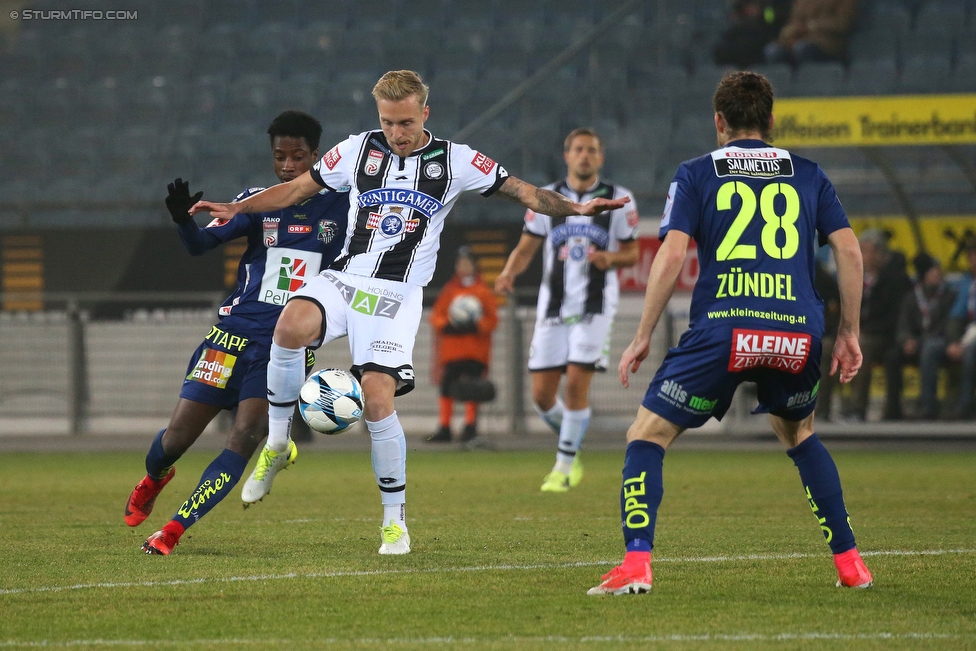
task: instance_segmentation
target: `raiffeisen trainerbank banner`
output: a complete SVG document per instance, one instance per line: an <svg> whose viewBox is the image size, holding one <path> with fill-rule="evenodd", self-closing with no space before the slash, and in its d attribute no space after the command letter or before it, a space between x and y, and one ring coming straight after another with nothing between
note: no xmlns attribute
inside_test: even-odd
<svg viewBox="0 0 976 651"><path fill-rule="evenodd" d="M863 97L777 99L774 105L774 123L773 136L776 146L791 147L915 145L976 143L976 94L958 95L927 95Z"/></svg>

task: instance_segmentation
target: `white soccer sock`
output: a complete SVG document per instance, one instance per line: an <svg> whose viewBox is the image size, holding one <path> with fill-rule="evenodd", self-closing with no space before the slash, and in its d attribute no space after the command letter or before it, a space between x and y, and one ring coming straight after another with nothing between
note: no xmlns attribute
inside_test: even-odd
<svg viewBox="0 0 976 651"><path fill-rule="evenodd" d="M542 410L540 406L533 402L533 405L537 413L550 428L556 433L560 434L564 413L566 412L564 403L558 396L553 406L547 411Z"/></svg>
<svg viewBox="0 0 976 651"><path fill-rule="evenodd" d="M268 446L279 454L287 451L290 435L290 427L293 414L305 376L305 348L291 349L282 347L272 342L269 363L267 369L267 380L269 407L269 427Z"/></svg>
<svg viewBox="0 0 976 651"><path fill-rule="evenodd" d="M407 529L405 519L405 503L395 504L383 505L384 512L383 521L383 526L388 526L391 522L400 526L405 532Z"/></svg>
<svg viewBox="0 0 976 651"><path fill-rule="evenodd" d="M379 421L366 421L372 443L372 464L377 483L381 491L381 499L384 509L384 519L383 526L387 526L391 518L406 531L404 515L406 472L406 446L404 432L395 412L389 416Z"/></svg>
<svg viewBox="0 0 976 651"><path fill-rule="evenodd" d="M590 407L580 410L564 410L559 441L557 449L557 459L555 469L568 475L574 458L582 443L592 412Z"/></svg>

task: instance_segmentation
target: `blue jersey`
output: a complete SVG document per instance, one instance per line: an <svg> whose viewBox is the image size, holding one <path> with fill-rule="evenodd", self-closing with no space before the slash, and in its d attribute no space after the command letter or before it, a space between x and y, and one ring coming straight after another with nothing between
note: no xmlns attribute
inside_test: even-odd
<svg viewBox="0 0 976 651"><path fill-rule="evenodd" d="M325 190L298 204L275 212L238 214L229 220L214 220L203 230L192 221L179 226L180 237L192 255L199 255L225 242L246 236L248 245L238 267L237 287L219 309L220 326L224 331L254 338L271 337L281 309L294 291L335 260L342 248L347 224L349 193ZM264 188L251 188L238 195L234 201L240 201Z"/></svg>
<svg viewBox="0 0 976 651"><path fill-rule="evenodd" d="M738 140L712 153L681 164L671 184L659 232L662 239L672 230L685 232L697 242L700 272L691 303L691 327L744 326L803 332L819 338L823 336L823 303L814 288L816 250L830 234L850 224L829 180L816 163L758 140Z"/></svg>

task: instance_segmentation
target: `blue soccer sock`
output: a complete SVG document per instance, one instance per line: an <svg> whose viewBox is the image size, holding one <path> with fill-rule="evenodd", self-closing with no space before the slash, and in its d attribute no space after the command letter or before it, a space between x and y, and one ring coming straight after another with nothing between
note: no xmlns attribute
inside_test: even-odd
<svg viewBox="0 0 976 651"><path fill-rule="evenodd" d="M663 460L665 453L664 448L653 442L637 440L632 442L627 446L623 474L623 481L620 500L622 528L626 546L628 552L649 552L653 549L654 531L657 513L663 496Z"/></svg>
<svg viewBox="0 0 976 651"><path fill-rule="evenodd" d="M815 434L796 446L786 451L798 469L810 505L833 554L843 553L855 547L855 540L844 501L839 475L832 457Z"/></svg>
<svg viewBox="0 0 976 651"><path fill-rule="evenodd" d="M167 474L169 470L182 455L167 455L163 449L162 438L167 429L164 428L158 432L153 441L145 461L147 473L151 478L158 480L163 478Z"/></svg>
<svg viewBox="0 0 976 651"><path fill-rule="evenodd" d="M226 497L238 482L244 471L248 460L236 452L225 449L205 470L197 487L188 500L181 505L172 519L180 524L185 530L205 515L225 497Z"/></svg>

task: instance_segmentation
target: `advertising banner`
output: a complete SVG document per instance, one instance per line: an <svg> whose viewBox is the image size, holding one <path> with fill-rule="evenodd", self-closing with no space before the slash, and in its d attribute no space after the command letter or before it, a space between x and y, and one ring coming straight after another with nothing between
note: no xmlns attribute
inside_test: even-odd
<svg viewBox="0 0 976 651"><path fill-rule="evenodd" d="M775 103L773 137L776 146L788 148L799 147L909 145L964 144L976 143L976 95L966 94L866 97L777 99Z"/></svg>

